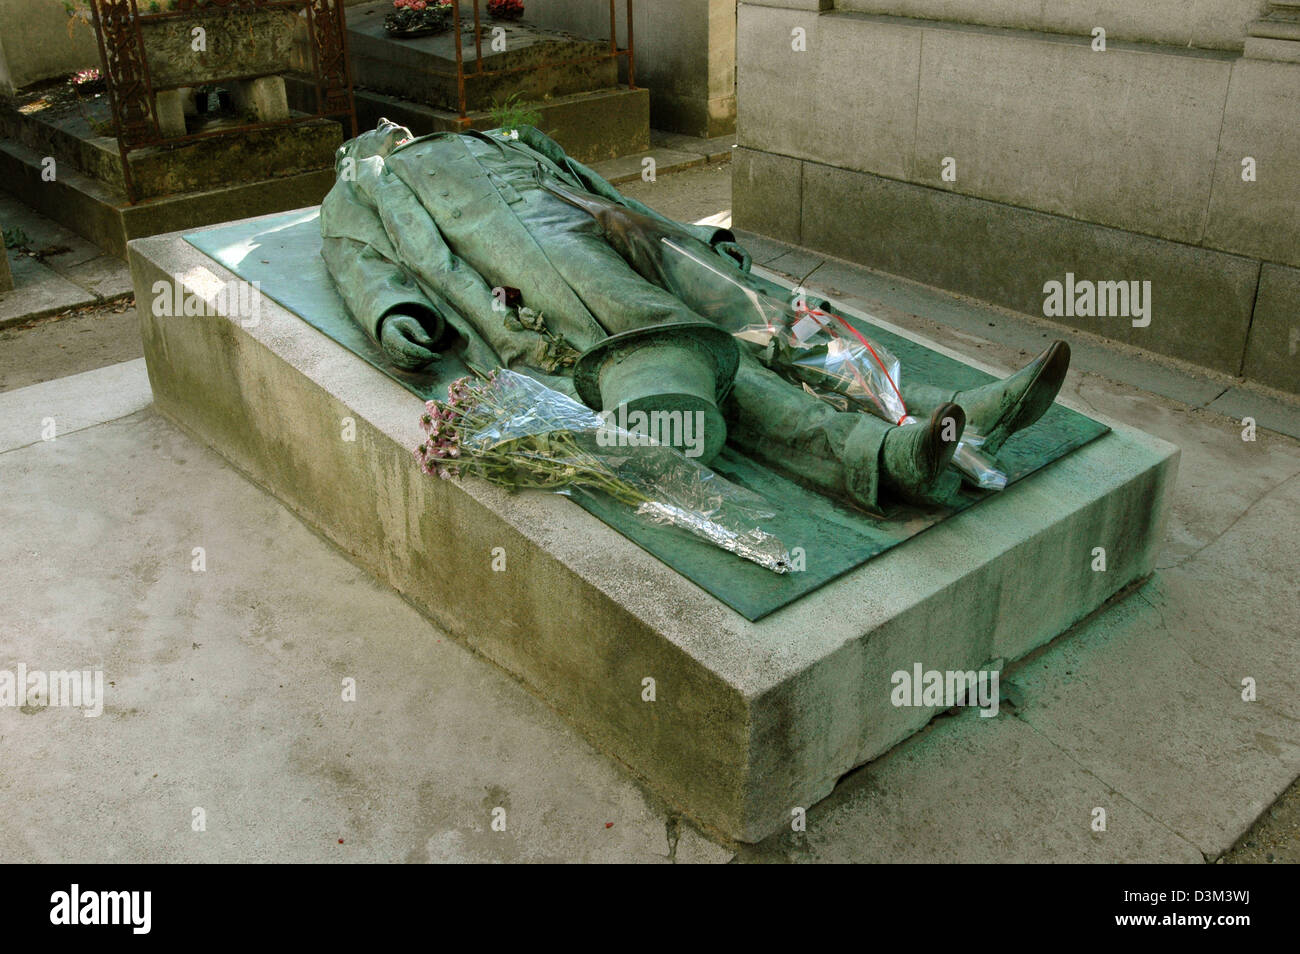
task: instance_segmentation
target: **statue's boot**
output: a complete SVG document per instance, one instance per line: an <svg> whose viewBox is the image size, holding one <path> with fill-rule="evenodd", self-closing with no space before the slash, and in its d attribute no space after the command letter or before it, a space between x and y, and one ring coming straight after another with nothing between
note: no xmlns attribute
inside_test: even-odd
<svg viewBox="0 0 1300 954"><path fill-rule="evenodd" d="M1069 344L1058 339L1027 366L1003 380L956 393L952 400L965 410L968 428L985 438L983 449L995 454L1012 434L1035 423L1052 405L1065 379L1070 359Z"/></svg>
<svg viewBox="0 0 1300 954"><path fill-rule="evenodd" d="M947 470L966 424L966 415L961 406L947 402L934 409L927 421L892 428L885 438L880 455L881 478L884 485L906 500L921 504L932 504L946 499L957 487L960 478Z"/></svg>
<svg viewBox="0 0 1300 954"><path fill-rule="evenodd" d="M1040 355L1019 371L1002 380L963 391L946 391L923 384L904 384L902 391L907 407L914 413L924 413L928 408L944 402L958 403L965 411L967 430L986 438L981 449L995 454L1012 434L1034 423L1050 408L1064 381L1070 360L1070 349L1066 342L1057 340Z"/></svg>

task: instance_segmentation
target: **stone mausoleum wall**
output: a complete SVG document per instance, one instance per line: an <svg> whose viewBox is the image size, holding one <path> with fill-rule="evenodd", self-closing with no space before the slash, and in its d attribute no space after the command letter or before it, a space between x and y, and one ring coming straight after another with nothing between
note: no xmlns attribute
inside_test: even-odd
<svg viewBox="0 0 1300 954"><path fill-rule="evenodd" d="M736 115L735 70L736 0L636 0L634 7L634 30L637 85L649 88L652 128L711 138L734 132ZM606 0L525 0L526 19L539 25L595 37L609 37L609 6ZM626 26L624 0L616 0L619 44L625 44Z"/></svg>
<svg viewBox="0 0 1300 954"><path fill-rule="evenodd" d="M741 0L737 44L739 110L733 198L735 225L1042 317L1048 281L1150 281L1151 322L1139 327L1125 316L1048 316L1053 320L1283 390L1300 390L1300 0L883 0ZM1094 29L1106 30L1101 51Z"/></svg>
<svg viewBox="0 0 1300 954"><path fill-rule="evenodd" d="M39 81L63 76L82 68L97 67L101 64L94 29L86 22L77 23L72 30L68 29L68 15L61 0L0 0L0 95L10 95L16 90Z"/></svg>

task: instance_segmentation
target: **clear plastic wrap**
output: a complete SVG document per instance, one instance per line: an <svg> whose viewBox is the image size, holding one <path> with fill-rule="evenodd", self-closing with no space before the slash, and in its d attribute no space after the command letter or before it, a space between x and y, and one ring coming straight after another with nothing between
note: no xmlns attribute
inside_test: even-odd
<svg viewBox="0 0 1300 954"><path fill-rule="evenodd" d="M843 317L814 306L801 296L788 303L751 287L705 255L674 239L666 238L665 277L672 291L688 295L699 310L738 339L762 349L766 365L801 383L805 390L842 410L865 410L894 424L914 423L899 387L902 363L888 350L865 336ZM984 489L1001 490L1006 486L1006 477L980 449L984 438L967 432L959 443L952 462L971 482Z"/></svg>
<svg viewBox="0 0 1300 954"><path fill-rule="evenodd" d="M1007 477L981 449L984 442L984 437L971 432L968 428L957 446L952 463L981 489L1000 491L1007 487Z"/></svg>
<svg viewBox="0 0 1300 954"><path fill-rule="evenodd" d="M415 451L424 472L449 477L470 473L511 489L540 489L563 493L576 489L599 492L626 505L646 523L676 526L777 573L790 570L789 552L779 539L761 529L760 522L775 515L766 499L733 484L669 446L659 444L646 435L624 431L575 400L524 375L500 369L490 377L475 384L463 379L451 385L448 402L429 402L420 422L431 438Z"/></svg>

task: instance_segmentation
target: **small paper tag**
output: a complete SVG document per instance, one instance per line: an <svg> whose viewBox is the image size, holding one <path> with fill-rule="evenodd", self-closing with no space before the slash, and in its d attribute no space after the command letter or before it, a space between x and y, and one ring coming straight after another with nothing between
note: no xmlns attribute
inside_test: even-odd
<svg viewBox="0 0 1300 954"><path fill-rule="evenodd" d="M801 344L822 328L821 323L813 316L809 314L803 316L799 321L794 324L791 330L796 340Z"/></svg>

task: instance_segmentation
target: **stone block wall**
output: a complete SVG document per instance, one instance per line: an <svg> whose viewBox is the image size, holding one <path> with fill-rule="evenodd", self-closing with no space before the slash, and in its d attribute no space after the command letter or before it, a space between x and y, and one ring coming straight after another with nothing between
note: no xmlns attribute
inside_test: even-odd
<svg viewBox="0 0 1300 954"><path fill-rule="evenodd" d="M1284 390L1300 393L1300 358L1295 352L1300 313L1300 54L1300 2L1270 3L1265 0L1100 0L741 0L738 19L738 149L733 175L735 225L1043 317L1048 281L1151 281L1151 322L1138 327L1126 316L1047 314L1054 320ZM1105 29L1104 51L1093 31Z"/></svg>
<svg viewBox="0 0 1300 954"><path fill-rule="evenodd" d="M703 137L720 136L734 132L736 109L735 82L735 46L736 0L636 0L633 6L637 85L649 88L651 100L651 123L654 128ZM603 0L526 0L526 19L541 26L565 30L593 37L609 37L609 4ZM626 44L625 0L616 0L619 45Z"/></svg>

